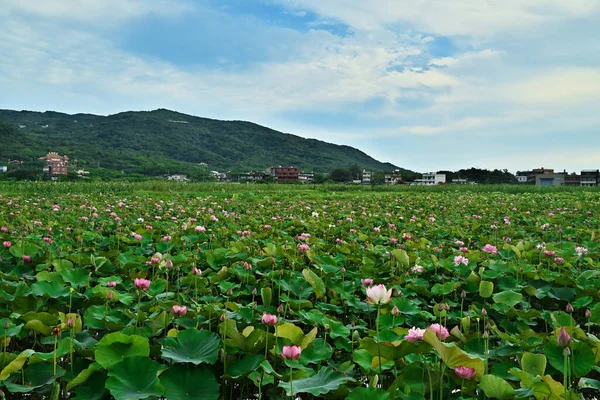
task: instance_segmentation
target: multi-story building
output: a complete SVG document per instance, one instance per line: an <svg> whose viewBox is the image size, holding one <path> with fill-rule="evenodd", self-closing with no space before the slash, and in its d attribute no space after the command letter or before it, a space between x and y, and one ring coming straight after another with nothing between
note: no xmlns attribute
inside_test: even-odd
<svg viewBox="0 0 600 400"><path fill-rule="evenodd" d="M286 183L297 182L299 181L300 173L299 169L292 166L286 167L279 166L277 167L272 167L267 170L267 173L273 177L273 181L277 183Z"/></svg>
<svg viewBox="0 0 600 400"><path fill-rule="evenodd" d="M575 173L567 174L565 173L564 181L564 185L567 186L581 186L581 175Z"/></svg>
<svg viewBox="0 0 600 400"><path fill-rule="evenodd" d="M312 173L300 173L299 175L299 179L300 183L305 184L309 184L314 183L314 173L310 172Z"/></svg>
<svg viewBox="0 0 600 400"><path fill-rule="evenodd" d="M64 176L68 175L68 170L69 160L68 156L61 156L55 152L50 152L45 156L38 159L47 162L43 169L44 173L46 173L48 177L52 178L56 178L59 176Z"/></svg>
<svg viewBox="0 0 600 400"><path fill-rule="evenodd" d="M594 170L588 169L590 170L582 170L581 173L581 186L588 186L586 187L597 186L600 182L600 170Z"/></svg>
<svg viewBox="0 0 600 400"><path fill-rule="evenodd" d="M536 186L563 186L565 183L565 173L543 173L541 174L535 174L535 182Z"/></svg>
<svg viewBox="0 0 600 400"><path fill-rule="evenodd" d="M384 175L384 183L389 185L402 184L403 180L402 181L402 176L399 170L395 170L390 175L389 173Z"/></svg>
<svg viewBox="0 0 600 400"><path fill-rule="evenodd" d="M361 179L362 184L371 184L372 180L372 173L368 171L364 170L362 172L362 181Z"/></svg>
<svg viewBox="0 0 600 400"><path fill-rule="evenodd" d="M422 174L422 178L421 179L417 179L411 184L416 185L423 185L428 186L441 184L445 184L446 182L446 176L445 174L441 174L430 172Z"/></svg>

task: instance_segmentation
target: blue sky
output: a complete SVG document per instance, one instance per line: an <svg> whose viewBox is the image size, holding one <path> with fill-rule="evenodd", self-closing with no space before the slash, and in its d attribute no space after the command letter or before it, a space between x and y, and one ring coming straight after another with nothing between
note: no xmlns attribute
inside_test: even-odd
<svg viewBox="0 0 600 400"><path fill-rule="evenodd" d="M40 0L0 0L0 24L3 34L0 44L0 108L110 114L128 110L170 109L204 117L253 121L288 133L357 147L378 159L418 171L477 167L515 170L543 167L572 170L600 167L600 23L600 0L529 0L525 1L433 0Z"/></svg>

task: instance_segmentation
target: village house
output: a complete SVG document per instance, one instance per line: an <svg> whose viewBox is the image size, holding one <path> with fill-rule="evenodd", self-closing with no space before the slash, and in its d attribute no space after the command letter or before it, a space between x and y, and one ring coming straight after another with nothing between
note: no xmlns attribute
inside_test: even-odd
<svg viewBox="0 0 600 400"><path fill-rule="evenodd" d="M61 156L55 152L50 152L45 156L38 159L46 162L46 164L43 169L44 173L51 179L55 179L60 176L64 176L68 175L68 170L69 160L68 156Z"/></svg>
<svg viewBox="0 0 600 400"><path fill-rule="evenodd" d="M314 182L314 173L310 172L312 173L300 173L299 175L299 179L300 183L305 184L315 183Z"/></svg>
<svg viewBox="0 0 600 400"><path fill-rule="evenodd" d="M401 184L403 183L402 176L399 170L396 170L391 173L385 174L384 177L384 183L387 185L392 185Z"/></svg>
<svg viewBox="0 0 600 400"><path fill-rule="evenodd" d="M371 184L372 180L372 172L367 171L363 169L362 174L362 184Z"/></svg>
<svg viewBox="0 0 600 400"><path fill-rule="evenodd" d="M7 172L8 168L7 166L0 166L0 173Z"/></svg>
<svg viewBox="0 0 600 400"><path fill-rule="evenodd" d="M271 167L267 169L267 174L272 175L274 183L286 183L299 182L300 176L300 172L298 168L292 166L286 167L279 166L277 167Z"/></svg>
<svg viewBox="0 0 600 400"><path fill-rule="evenodd" d="M416 179L411 185L433 186L431 185L446 184L446 175L430 172L422 174L422 179Z"/></svg>
<svg viewBox="0 0 600 400"><path fill-rule="evenodd" d="M581 173L581 186L591 187L596 186L600 183L600 170L596 169L596 170L589 169L587 170L582 170Z"/></svg>

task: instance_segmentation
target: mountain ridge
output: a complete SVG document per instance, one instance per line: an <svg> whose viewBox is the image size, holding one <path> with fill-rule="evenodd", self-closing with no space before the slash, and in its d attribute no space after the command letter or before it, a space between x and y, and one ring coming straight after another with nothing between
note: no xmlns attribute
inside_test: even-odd
<svg viewBox="0 0 600 400"><path fill-rule="evenodd" d="M168 172L186 173L201 163L206 163L211 170L261 170L274 165L293 165L302 169L324 172L356 165L369 170L387 171L397 169L407 172L411 171L375 159L357 148L346 145L339 145L316 139L304 138L290 133L286 133L248 121L235 120L227 121L195 116L161 108L153 111L126 111L105 116L86 113L68 114L55 111L21 111L0 109L0 123L7 125L1 132L6 139L0 149L0 160L11 158L33 159L50 151L64 153L73 159L78 159L83 167L104 168L148 175L156 175ZM9 128L16 132L19 139L7 133Z"/></svg>

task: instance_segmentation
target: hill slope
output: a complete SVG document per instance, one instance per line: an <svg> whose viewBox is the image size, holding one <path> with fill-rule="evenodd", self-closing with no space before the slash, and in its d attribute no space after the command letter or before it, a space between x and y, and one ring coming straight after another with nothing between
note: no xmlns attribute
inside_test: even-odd
<svg viewBox="0 0 600 400"><path fill-rule="evenodd" d="M25 111L0 110L0 122L6 125L0 129L0 161L5 162L8 158L32 160L51 151L67 154L72 159L78 159L81 166L91 168L103 168L149 175L157 175L163 173L186 173L191 168L196 168L199 163L207 163L210 170L262 170L273 165L293 165L305 170L327 172L337 168L346 168L355 164L370 170L390 170L398 168L390 163L381 163L357 149L283 133L249 122L212 120L161 109L148 112L126 112L108 116L85 114L72 115L49 111L44 113Z"/></svg>

